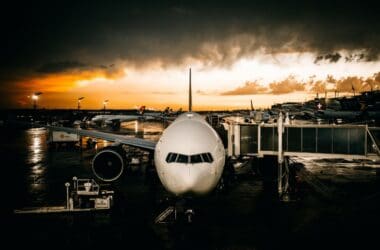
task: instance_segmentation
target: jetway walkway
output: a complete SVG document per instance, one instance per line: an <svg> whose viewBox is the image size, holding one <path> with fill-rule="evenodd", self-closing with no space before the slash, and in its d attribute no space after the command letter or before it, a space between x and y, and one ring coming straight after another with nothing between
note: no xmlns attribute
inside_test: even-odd
<svg viewBox="0 0 380 250"><path fill-rule="evenodd" d="M380 128L376 127L369 127L366 125L329 125L307 124L301 125L285 124L279 122L276 124L258 124L242 123L228 124L228 156L235 156L245 155L261 157L265 155L277 155L280 153L284 156L317 156L325 158L365 159L380 159L379 143L380 141Z"/></svg>
<svg viewBox="0 0 380 250"><path fill-rule="evenodd" d="M324 125L314 124L294 124L284 123L282 114L280 113L276 124L228 123L228 157L235 157L243 156L262 157L269 155L278 157L278 172L277 174L278 192L281 196L288 186L288 178L289 168L287 158L291 156L308 156L324 158L365 159L380 160L380 151L379 147L380 137L380 128L376 127L369 127L366 125L340 125L328 124Z"/></svg>

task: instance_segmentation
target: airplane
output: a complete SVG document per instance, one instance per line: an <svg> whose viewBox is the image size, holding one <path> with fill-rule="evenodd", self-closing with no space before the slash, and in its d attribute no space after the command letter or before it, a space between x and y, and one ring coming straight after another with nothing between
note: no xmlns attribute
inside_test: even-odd
<svg viewBox="0 0 380 250"><path fill-rule="evenodd" d="M358 98L345 98L347 97L339 98L332 98L328 100L327 104L324 109L318 107L318 111L315 116L332 120L334 119L338 120L339 119L351 122L354 121L366 121L372 119L378 120L380 116L379 108L380 104L378 100L380 95L373 91L364 93Z"/></svg>
<svg viewBox="0 0 380 250"><path fill-rule="evenodd" d="M179 115L183 113L182 108L179 108L177 111L173 111L170 107L166 107L163 111L159 112L160 111L152 111L148 112L145 110L145 106L141 106L144 107L144 111L145 112L141 113L143 119L146 120L158 120L173 121Z"/></svg>
<svg viewBox="0 0 380 250"><path fill-rule="evenodd" d="M251 108L248 114L246 115L244 115L244 122L250 123L252 122L256 123L267 122L271 119L271 116L269 112L261 110L255 110L254 105L253 107L253 102L254 101L250 100L250 104Z"/></svg>
<svg viewBox="0 0 380 250"><path fill-rule="evenodd" d="M119 129L122 122L126 122L140 120L162 120L171 121L175 119L178 115L182 113L182 108L175 112L168 107L162 112L146 112L145 106L141 106L135 115L132 114L128 115L96 115L91 119L90 124L94 126L109 126L115 129Z"/></svg>
<svg viewBox="0 0 380 250"><path fill-rule="evenodd" d="M108 115L110 114L104 115L97 115L91 118L90 123L92 125L100 126L104 125L108 126L107 125L115 128L120 127L120 123L122 122L133 121L137 120L143 116L145 110L145 106L141 106L137 113L134 115Z"/></svg>
<svg viewBox="0 0 380 250"><path fill-rule="evenodd" d="M222 176L223 171L225 164L225 148L218 134L206 121L202 116L192 111L191 68L189 70L189 102L188 111L180 115L164 130L160 139L156 142L144 139L127 137L120 135L90 130L77 129L64 127L48 127L51 129L64 131L70 133L102 139L114 142L119 145L123 144L136 147L154 152L154 164L161 182L165 189L170 193L179 198L184 197L190 197L206 195L215 189ZM95 176L100 179L108 182L117 180L123 172L125 167L125 154L118 145L106 148L95 155L92 162L92 169Z"/></svg>

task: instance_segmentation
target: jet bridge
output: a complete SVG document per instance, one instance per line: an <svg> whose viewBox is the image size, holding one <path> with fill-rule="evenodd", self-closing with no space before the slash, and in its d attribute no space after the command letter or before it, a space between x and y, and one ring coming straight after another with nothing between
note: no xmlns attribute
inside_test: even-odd
<svg viewBox="0 0 380 250"><path fill-rule="evenodd" d="M324 158L365 159L380 159L379 140L380 142L380 128L369 127L366 125L340 125L328 124L324 125L314 124L284 124L281 112L277 124L268 124L232 123L228 124L228 156L233 157L245 156L262 157L267 155L278 156L278 190L281 195L287 184L283 185L283 173L284 157L295 156L310 156Z"/></svg>
<svg viewBox="0 0 380 250"><path fill-rule="evenodd" d="M278 131L278 124L256 124L239 123L235 124L229 124L228 135L228 156L239 156L244 155L261 157L265 155L277 155L282 151L283 156L314 156L328 158L367 159L379 158L379 150L378 146L380 135L380 128L371 128L366 125L318 125L314 124L296 125L284 125L280 137ZM278 144L281 139L281 145Z"/></svg>

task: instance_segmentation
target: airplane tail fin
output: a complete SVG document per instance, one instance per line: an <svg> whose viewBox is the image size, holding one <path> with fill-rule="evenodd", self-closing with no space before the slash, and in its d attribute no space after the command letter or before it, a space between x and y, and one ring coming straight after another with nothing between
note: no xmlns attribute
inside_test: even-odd
<svg viewBox="0 0 380 250"><path fill-rule="evenodd" d="M191 67L189 70L189 112L192 112L192 92L191 77Z"/></svg>

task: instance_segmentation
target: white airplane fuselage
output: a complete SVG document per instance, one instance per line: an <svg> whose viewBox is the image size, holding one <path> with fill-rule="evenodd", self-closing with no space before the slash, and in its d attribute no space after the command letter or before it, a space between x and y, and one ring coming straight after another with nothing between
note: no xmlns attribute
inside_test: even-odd
<svg viewBox="0 0 380 250"><path fill-rule="evenodd" d="M188 112L179 116L163 133L155 148L154 160L158 175L162 183L166 190L178 196L194 196L207 194L215 188L221 177L225 162L225 150L222 141L214 129L198 113Z"/></svg>

